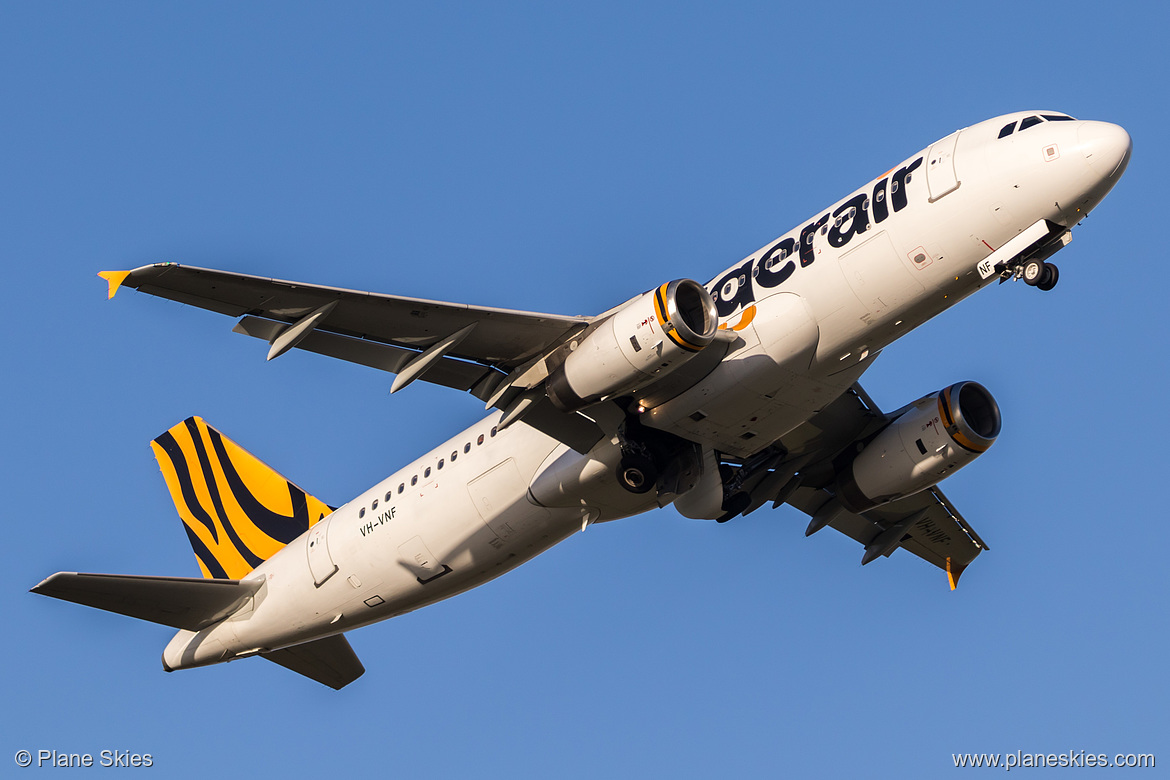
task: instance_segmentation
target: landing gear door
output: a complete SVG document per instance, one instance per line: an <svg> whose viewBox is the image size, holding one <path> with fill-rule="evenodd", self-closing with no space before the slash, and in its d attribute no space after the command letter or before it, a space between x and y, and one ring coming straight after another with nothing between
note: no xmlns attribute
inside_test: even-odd
<svg viewBox="0 0 1170 780"><path fill-rule="evenodd" d="M316 586L319 587L335 573L338 569L331 556L328 545L328 530L333 514L313 525L308 532L307 548L308 564Z"/></svg>
<svg viewBox="0 0 1170 780"><path fill-rule="evenodd" d="M955 170L954 159L957 141L962 131L958 131L932 145L927 156L927 180L930 197L930 202L934 202L958 188L960 184Z"/></svg>

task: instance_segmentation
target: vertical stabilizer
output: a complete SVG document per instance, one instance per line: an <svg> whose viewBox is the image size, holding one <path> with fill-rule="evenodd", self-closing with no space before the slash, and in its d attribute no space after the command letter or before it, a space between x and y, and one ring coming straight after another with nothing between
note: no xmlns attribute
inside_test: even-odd
<svg viewBox="0 0 1170 780"><path fill-rule="evenodd" d="M310 495L198 417L191 417L156 438L151 445L205 578L240 579L308 529L334 509Z"/></svg>

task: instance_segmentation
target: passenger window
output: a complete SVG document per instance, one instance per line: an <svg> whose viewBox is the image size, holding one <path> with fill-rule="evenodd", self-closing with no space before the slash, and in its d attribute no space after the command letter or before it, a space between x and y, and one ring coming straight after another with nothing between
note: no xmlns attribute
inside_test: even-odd
<svg viewBox="0 0 1170 780"><path fill-rule="evenodd" d="M437 467L440 471L444 466L444 459L440 459L438 463Z"/></svg>
<svg viewBox="0 0 1170 780"><path fill-rule="evenodd" d="M454 451L451 454L450 459L453 463L456 459L459 451Z"/></svg>
<svg viewBox="0 0 1170 780"><path fill-rule="evenodd" d="M428 479L430 475L432 470L431 467L427 467L424 471L423 477Z"/></svg>
<svg viewBox="0 0 1170 780"><path fill-rule="evenodd" d="M378 506L379 503L377 499L374 499L372 503L371 510L376 510Z"/></svg>
<svg viewBox="0 0 1170 780"><path fill-rule="evenodd" d="M484 442L485 437L481 433L478 437L477 441L477 445L482 445Z"/></svg>
<svg viewBox="0 0 1170 780"><path fill-rule="evenodd" d="M385 501L387 502L391 501L392 493L388 491L385 496ZM403 489L403 485L400 484L398 491L400 494Z"/></svg>
<svg viewBox="0 0 1170 780"><path fill-rule="evenodd" d="M366 511L364 507L362 507L359 511L359 519L364 518Z"/></svg>
<svg viewBox="0 0 1170 780"><path fill-rule="evenodd" d="M410 483L412 487L417 485L418 480L418 476L414 475L413 477L412 475L411 483Z"/></svg>
<svg viewBox="0 0 1170 780"><path fill-rule="evenodd" d="M401 494L404 492L405 483L400 483L397 490L398 493Z"/></svg>
<svg viewBox="0 0 1170 780"><path fill-rule="evenodd" d="M1035 116L1031 116L1022 120L1020 124L1020 132L1041 123L1040 117Z"/></svg>
<svg viewBox="0 0 1170 780"><path fill-rule="evenodd" d="M999 138L1003 138L1011 134L1014 130L1016 126L1016 122L1012 122L1001 129L998 136Z"/></svg>
<svg viewBox="0 0 1170 780"><path fill-rule="evenodd" d="M497 427L493 427L490 432L490 437L495 437L497 434Z"/></svg>
<svg viewBox="0 0 1170 780"><path fill-rule="evenodd" d="M465 454L470 452L471 446L470 442L467 442L464 447L463 451Z"/></svg>

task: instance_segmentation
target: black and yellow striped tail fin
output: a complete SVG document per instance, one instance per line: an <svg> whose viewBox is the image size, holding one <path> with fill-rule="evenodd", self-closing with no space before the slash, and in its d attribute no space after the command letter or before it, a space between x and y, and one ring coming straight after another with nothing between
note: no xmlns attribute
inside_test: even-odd
<svg viewBox="0 0 1170 780"><path fill-rule="evenodd" d="M330 513L334 509L310 495L198 417L191 417L156 438L151 445L205 578L240 579Z"/></svg>

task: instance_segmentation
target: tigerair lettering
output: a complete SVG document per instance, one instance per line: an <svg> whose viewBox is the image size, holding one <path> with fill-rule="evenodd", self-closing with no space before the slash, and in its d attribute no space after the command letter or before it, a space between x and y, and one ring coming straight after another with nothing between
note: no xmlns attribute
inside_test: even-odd
<svg viewBox="0 0 1170 780"><path fill-rule="evenodd" d="M868 231L872 224L879 224L908 206L907 188L913 178L911 174L921 166L923 158L919 157L912 162L879 179L870 190L860 192L801 228L796 234L783 237L764 250L758 258L751 258L731 269L708 287L714 298L720 318L728 317L739 308L748 306L757 300L755 285L768 289L778 287L792 277L797 267L806 268L816 260L815 243L817 233L823 233L831 247L842 250L856 236Z"/></svg>

